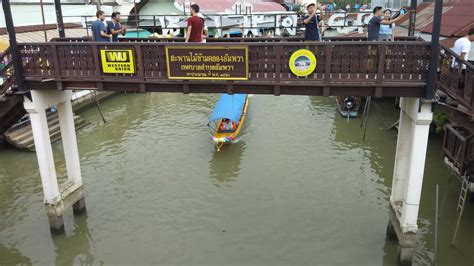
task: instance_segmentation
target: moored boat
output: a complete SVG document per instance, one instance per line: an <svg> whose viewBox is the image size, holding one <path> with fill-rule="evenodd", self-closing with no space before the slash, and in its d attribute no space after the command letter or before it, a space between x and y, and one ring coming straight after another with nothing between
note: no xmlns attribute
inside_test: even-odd
<svg viewBox="0 0 474 266"><path fill-rule="evenodd" d="M354 118L358 117L358 114L359 108L361 104L361 97L355 96L337 96L336 99L337 107L340 113L343 117L350 118Z"/></svg>
<svg viewBox="0 0 474 266"><path fill-rule="evenodd" d="M222 94L221 97L217 103L215 108L209 118L208 125L213 143L214 143L218 151L225 144L231 143L235 141L242 129L246 116L249 98L247 94L233 94L235 95Z"/></svg>

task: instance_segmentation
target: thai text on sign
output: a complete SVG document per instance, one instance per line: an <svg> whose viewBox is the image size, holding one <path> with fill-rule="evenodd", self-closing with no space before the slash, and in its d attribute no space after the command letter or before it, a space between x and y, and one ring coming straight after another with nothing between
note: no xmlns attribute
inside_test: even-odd
<svg viewBox="0 0 474 266"><path fill-rule="evenodd" d="M244 46L232 46L228 47L218 46L168 46L166 50L167 66L169 79L182 79L189 80L193 79L212 80L248 80L248 47Z"/></svg>
<svg viewBox="0 0 474 266"><path fill-rule="evenodd" d="M120 74L134 74L135 72L134 59L133 54L133 50L100 50L102 66L103 73Z"/></svg>

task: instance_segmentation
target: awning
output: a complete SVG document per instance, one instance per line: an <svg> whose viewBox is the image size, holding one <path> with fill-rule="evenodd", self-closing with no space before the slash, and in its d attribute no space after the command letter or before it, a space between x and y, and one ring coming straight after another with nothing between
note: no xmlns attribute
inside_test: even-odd
<svg viewBox="0 0 474 266"><path fill-rule="evenodd" d="M233 94L235 95L222 94L220 100L218 101L214 110L209 118L209 122L219 119L226 118L237 123L242 115L247 95L248 94Z"/></svg>

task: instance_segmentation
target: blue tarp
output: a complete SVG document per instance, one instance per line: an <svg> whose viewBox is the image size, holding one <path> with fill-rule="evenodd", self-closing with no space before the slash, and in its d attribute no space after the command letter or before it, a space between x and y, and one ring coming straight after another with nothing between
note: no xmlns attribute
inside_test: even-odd
<svg viewBox="0 0 474 266"><path fill-rule="evenodd" d="M233 94L235 95L222 94L220 100L218 101L214 110L209 118L209 122L211 122L218 119L227 118L233 121L238 122L243 112L244 105L246 100L247 94Z"/></svg>

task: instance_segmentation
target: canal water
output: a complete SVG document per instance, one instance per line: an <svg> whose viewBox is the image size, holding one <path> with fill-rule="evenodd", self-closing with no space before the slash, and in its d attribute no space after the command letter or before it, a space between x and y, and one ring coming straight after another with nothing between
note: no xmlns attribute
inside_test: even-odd
<svg viewBox="0 0 474 266"><path fill-rule="evenodd" d="M303 96L251 96L248 119L239 142L225 148L219 152L215 151L206 128L207 118L217 100L217 95L155 94L117 96L101 105L108 123L102 122L96 109L91 109L82 114L91 124L77 133L86 193L87 214L74 218L70 209L65 215L66 234L51 236L42 200L43 196L35 153L12 150L0 150L0 265L16 264L67 265L73 264L114 265L122 264L187 265L396 265L397 244L385 241L388 208L397 133L385 129L399 117L392 100L374 102L371 110L366 141L362 141L361 119L344 119L336 112L335 99ZM474 205L468 205L461 226L456 249L450 246L456 215L455 209L460 185L443 162L440 138L431 138L429 144L420 215L415 265L429 265L434 257L434 243L435 185L439 183L441 196L446 195L441 214L439 236L439 263L447 265L470 265L474 262L473 239ZM58 143L53 146L60 179L64 180L65 165L62 156L62 146Z"/></svg>

